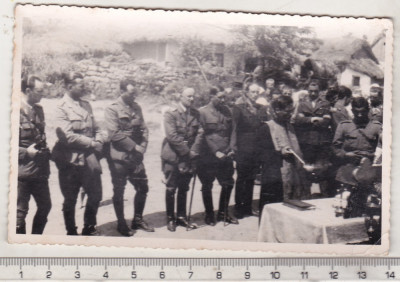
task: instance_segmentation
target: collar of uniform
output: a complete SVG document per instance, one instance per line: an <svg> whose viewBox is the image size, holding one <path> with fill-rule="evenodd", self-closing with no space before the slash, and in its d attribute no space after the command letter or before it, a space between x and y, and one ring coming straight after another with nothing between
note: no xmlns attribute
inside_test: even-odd
<svg viewBox="0 0 400 282"><path fill-rule="evenodd" d="M80 106L80 101L82 100L78 99L80 100L75 100L72 98L70 96L67 92L64 96L64 100L69 103L70 103Z"/></svg>
<svg viewBox="0 0 400 282"><path fill-rule="evenodd" d="M181 103L183 102L180 102L176 105L179 107L177 107L180 112L182 113L186 113L187 112L187 108Z"/></svg>
<svg viewBox="0 0 400 282"><path fill-rule="evenodd" d="M24 111L25 112L32 110L33 107L27 102L27 95L23 93L21 93L21 107Z"/></svg>
<svg viewBox="0 0 400 282"><path fill-rule="evenodd" d="M216 111L217 110L211 101L204 107L210 108L212 111Z"/></svg>
<svg viewBox="0 0 400 282"><path fill-rule="evenodd" d="M335 107L345 107L344 102L345 104L344 98L343 100L339 100L335 103Z"/></svg>
<svg viewBox="0 0 400 282"><path fill-rule="evenodd" d="M84 100L81 99L75 100L70 97L68 93L66 93L63 98L63 100L68 108L75 113L83 118L87 118L88 115L92 116L92 115L84 105Z"/></svg>
<svg viewBox="0 0 400 282"><path fill-rule="evenodd" d="M119 98L118 96L117 102L127 108L131 108L131 106L124 102L124 101L121 96Z"/></svg>

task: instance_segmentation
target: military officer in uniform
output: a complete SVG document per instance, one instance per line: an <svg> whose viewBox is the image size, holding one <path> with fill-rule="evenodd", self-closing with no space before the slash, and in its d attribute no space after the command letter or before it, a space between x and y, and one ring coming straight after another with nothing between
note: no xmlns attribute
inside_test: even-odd
<svg viewBox="0 0 400 282"><path fill-rule="evenodd" d="M214 209L213 205L212 190L214 180L217 179L221 186L221 192L219 202L219 208L216 220L234 224L238 224L238 220L228 214L228 209L230 197L233 188L234 182L233 176L234 172L233 161L231 157L233 153L230 147L230 137L232 129L232 117L230 109L225 104L225 96L226 94L221 86L210 88L210 95L211 101L205 106L199 109L201 126L204 130L204 141L197 168L197 173L202 184L202 196L206 214L205 219L205 223L212 226L215 225Z"/></svg>
<svg viewBox="0 0 400 282"><path fill-rule="evenodd" d="M235 196L235 215L239 220L245 216L257 215L258 211L253 211L252 206L254 183L256 176L260 168L257 151L256 140L257 133L263 122L267 119L267 107L258 105L256 102L259 97L259 86L256 84L251 84L244 95L237 100L232 110L232 114L233 126L230 143L230 147L233 151L235 155L237 174Z"/></svg>
<svg viewBox="0 0 400 282"><path fill-rule="evenodd" d="M201 143L203 142L203 130L200 125L198 111L192 107L194 99L194 89L190 88L186 88L181 94L177 105L166 111L164 115L164 128L166 137L163 142L161 155L162 163L162 169L165 177L166 191L166 201L167 227L169 231L174 232L176 229L176 225L183 226L189 228L195 228L195 226L190 224L187 220L186 215L187 192L189 189L189 184L193 174L193 160L199 155ZM175 194L177 190L177 218L175 221Z"/></svg>
<svg viewBox="0 0 400 282"><path fill-rule="evenodd" d="M56 144L53 149L52 156L59 170L59 180L61 191L64 197L63 212L67 235L78 235L75 220L75 207L80 188L83 187L88 197L84 215L84 226L82 230L82 235L90 236L99 234L96 228L96 217L99 205L102 198L101 167L99 161L103 148L103 144L106 139L106 134L102 133L96 123L93 114L92 108L88 101L81 99L86 93L83 75L75 72L71 72L65 75L64 80L67 92L58 104L55 115L56 121L56 132L58 139Z"/></svg>
<svg viewBox="0 0 400 282"><path fill-rule="evenodd" d="M330 149L332 137L332 133L330 128L331 122L330 103L321 97L318 84L314 82L309 85L308 91L309 93L309 99L300 102L297 111L297 115L295 118L295 127L300 147L304 157L304 161L308 164L312 164L317 168L319 173L313 175L309 175L310 181L320 183L321 194L326 197L329 196L333 196L334 191L331 191L328 181L325 176L330 165L331 151Z"/></svg>
<svg viewBox="0 0 400 282"><path fill-rule="evenodd" d="M19 142L18 185L17 210L17 215L16 234L26 234L25 219L29 209L29 200L32 195L37 205L37 209L32 226L32 234L42 234L46 225L48 215L51 208L51 202L48 182L49 172L49 162L50 154L46 144L45 127L45 122L43 108L39 104L43 94L43 82L36 76L22 78L22 86L20 116Z"/></svg>
<svg viewBox="0 0 400 282"><path fill-rule="evenodd" d="M369 108L368 101L362 97L353 98L352 105L352 111L354 116L353 120L342 121L337 128L333 141L334 152L336 157L341 161L341 165L337 171L336 180L345 186L350 187L351 193L347 210L344 217L352 217L361 216L364 212L364 204L366 203L367 197L371 188L371 184L364 185L360 185L355 173L355 169L363 163L369 162L372 163L382 130L382 125L379 121L372 119L371 121L368 116ZM372 169L369 174L374 171ZM368 178L373 176L368 175Z"/></svg>
<svg viewBox="0 0 400 282"><path fill-rule="evenodd" d="M136 96L135 83L131 80L123 80L120 84L121 96L105 110L105 124L107 129L110 142L109 153L107 157L108 161L114 188L113 203L118 222L117 230L124 236L132 236L133 232L129 228L126 223L124 215L124 192L127 180L134 186L136 193L134 200L134 216L131 227L133 230L140 229L149 232L155 231L143 219L143 214L148 190L148 182L146 172L143 163L143 155L146 151L148 140L148 130L144 120L141 108L135 101Z"/></svg>

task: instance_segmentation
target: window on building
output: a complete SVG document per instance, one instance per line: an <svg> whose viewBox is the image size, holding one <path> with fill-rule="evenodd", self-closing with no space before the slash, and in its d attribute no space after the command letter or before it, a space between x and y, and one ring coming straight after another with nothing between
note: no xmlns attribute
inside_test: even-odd
<svg viewBox="0 0 400 282"><path fill-rule="evenodd" d="M224 54L222 53L217 53L213 54L215 55L215 60L218 66L223 67L224 67Z"/></svg>
<svg viewBox="0 0 400 282"><path fill-rule="evenodd" d="M352 85L355 86L360 86L360 77L358 76L353 76L353 78Z"/></svg>

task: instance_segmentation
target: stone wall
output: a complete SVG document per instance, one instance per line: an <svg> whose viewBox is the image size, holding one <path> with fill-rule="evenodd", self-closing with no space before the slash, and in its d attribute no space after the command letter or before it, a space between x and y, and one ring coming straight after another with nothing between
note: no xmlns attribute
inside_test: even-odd
<svg viewBox="0 0 400 282"><path fill-rule="evenodd" d="M165 87L170 84L186 77L186 72L169 65L165 65L151 60L132 60L128 54L124 54L117 56L110 56L103 58L97 58L87 59L76 62L73 67L74 70L80 72L84 75L89 89L96 99L112 98L117 96L119 92L119 84L122 79L131 78L136 82L136 86L141 92L141 94L150 94L155 95L160 94Z"/></svg>

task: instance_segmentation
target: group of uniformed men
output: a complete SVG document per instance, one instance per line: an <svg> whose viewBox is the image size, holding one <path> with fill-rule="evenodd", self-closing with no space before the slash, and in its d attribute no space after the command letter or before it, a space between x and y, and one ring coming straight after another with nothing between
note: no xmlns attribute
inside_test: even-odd
<svg viewBox="0 0 400 282"><path fill-rule="evenodd" d="M362 157L374 158L380 143L382 115L382 91L378 85L372 85L370 103L363 97L352 98L351 90L343 86L334 86L325 93L321 92L317 83L310 84L306 96L294 103L290 93L271 87L271 80L267 80L265 91L255 83L251 84L233 104L226 103L229 93L220 86L212 87L209 92L210 102L198 110L193 107L195 92L193 88L185 88L179 96L179 100L165 112L163 123L165 138L162 144L161 158L166 188L165 199L168 231L175 231L177 226L194 229L187 216L187 194L192 177L198 177L202 185L201 191L205 209L205 223L212 226L218 221L231 224L239 224L238 219L259 214L265 204L279 202L285 199L309 199L311 183L319 183L322 196L329 197L335 194L334 180L351 185L356 185L346 171L351 166L358 166ZM30 196L34 196L37 206L37 211L33 221L32 234L42 234L51 208L51 202L48 182L50 158L55 162L59 173L59 183L64 200L63 213L67 235L78 235L75 219L75 208L80 189L83 188L87 196L82 234L87 236L98 235L96 216L102 194L100 157L106 156L111 174L113 186L113 203L118 222L117 230L124 236L133 236L134 230L141 229L150 233L155 230L142 218L149 187L143 159L147 147L149 132L144 120L141 108L135 101L137 94L134 81L127 79L120 82L121 96L105 110L105 133L96 124L90 103L82 98L86 93L83 74L72 72L64 76L66 93L57 105L55 126L58 139L51 153L46 143L44 113L39 103L43 94L44 82L36 76L22 78L20 118L17 215L16 231L19 235L26 233L25 222ZM134 216L131 225L127 225L124 214L124 190L128 179L136 191L134 199ZM261 174L260 204L258 211L252 208L254 184L257 174ZM218 212L215 217L212 194L212 189L216 178L221 187ZM234 216L228 212L230 197L235 184L235 203ZM236 184L233 177L235 170L236 163Z"/></svg>

